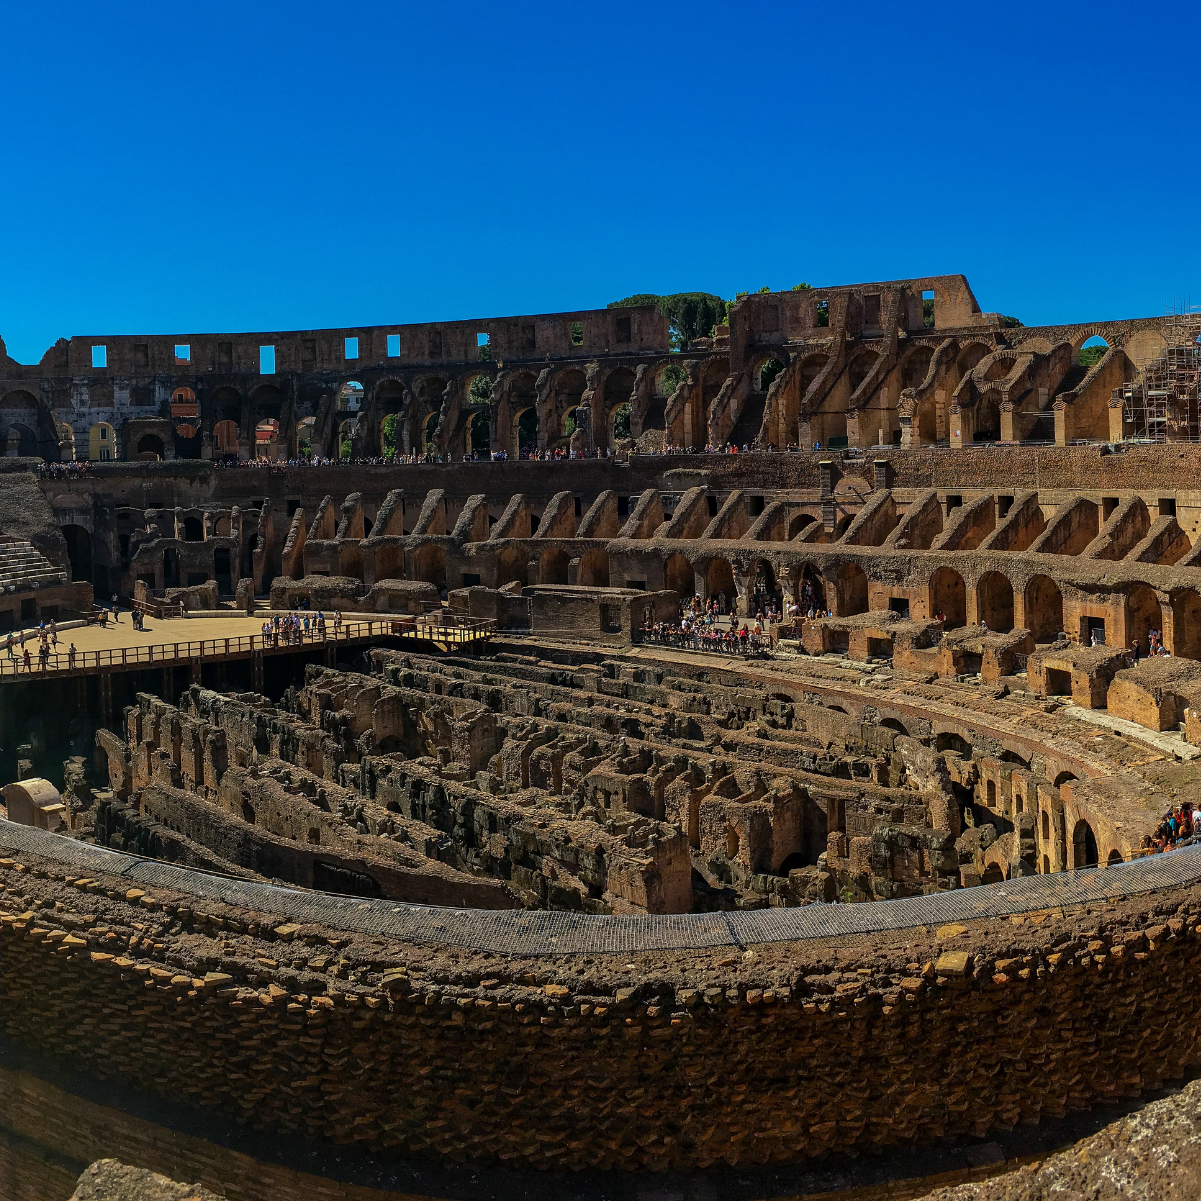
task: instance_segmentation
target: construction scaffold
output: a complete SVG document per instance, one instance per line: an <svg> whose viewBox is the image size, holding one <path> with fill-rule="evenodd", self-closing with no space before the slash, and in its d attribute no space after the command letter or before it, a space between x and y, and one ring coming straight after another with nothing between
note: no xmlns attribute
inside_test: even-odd
<svg viewBox="0 0 1201 1201"><path fill-rule="evenodd" d="M1125 440L1157 442L1201 441L1201 401L1198 396L1201 376L1201 306L1178 305L1168 316L1162 328L1166 348L1133 379L1114 390L1112 403L1121 402Z"/></svg>

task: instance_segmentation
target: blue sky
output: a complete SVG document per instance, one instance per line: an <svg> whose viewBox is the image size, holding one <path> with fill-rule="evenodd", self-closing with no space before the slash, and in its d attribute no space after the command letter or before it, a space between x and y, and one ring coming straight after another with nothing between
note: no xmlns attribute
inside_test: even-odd
<svg viewBox="0 0 1201 1201"><path fill-rule="evenodd" d="M59 335L280 329L449 319L600 306L636 291L735 291L964 272L984 309L1014 314L1030 324L1156 314L1180 296L1201 302L1197 145L1199 4L1047 4L1028 9L967 4L640 3L370 4L10 4L5 10L4 183L0 190L0 331L15 359L33 363Z"/></svg>

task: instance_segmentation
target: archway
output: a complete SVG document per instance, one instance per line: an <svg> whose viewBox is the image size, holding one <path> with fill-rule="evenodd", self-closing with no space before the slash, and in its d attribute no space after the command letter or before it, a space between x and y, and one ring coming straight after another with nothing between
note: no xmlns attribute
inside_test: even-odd
<svg viewBox="0 0 1201 1201"><path fill-rule="evenodd" d="M788 526L787 537L789 541L797 537L817 519L813 516L806 513L799 513L790 518Z"/></svg>
<svg viewBox="0 0 1201 1201"><path fill-rule="evenodd" d="M82 526L71 524L60 527L66 541L72 581L93 582L91 533Z"/></svg>
<svg viewBox="0 0 1201 1201"><path fill-rule="evenodd" d="M1014 625L1014 598L1012 586L1007 578L999 572L989 572L982 577L978 585L978 611L981 622L991 631L1000 632L1010 632Z"/></svg>
<svg viewBox="0 0 1201 1201"><path fill-rule="evenodd" d="M1037 575L1030 580L1025 591L1025 611L1024 624L1031 632L1036 642L1053 641L1064 628L1062 593L1057 584L1046 575Z"/></svg>
<svg viewBox="0 0 1201 1201"><path fill-rule="evenodd" d="M1107 866L1110 866L1124 862L1124 859L1120 850L1116 848L1111 850L1107 859Z"/></svg>
<svg viewBox="0 0 1201 1201"><path fill-rule="evenodd" d="M1005 878L1004 873L1000 865L995 862L987 864L982 877L982 883L985 885L997 884L1003 882Z"/></svg>
<svg viewBox="0 0 1201 1201"><path fill-rule="evenodd" d="M706 568L706 599L725 599L724 612L733 612L736 605L737 593L732 566L725 558L715 558L710 560Z"/></svg>
<svg viewBox="0 0 1201 1201"><path fill-rule="evenodd" d="M620 405L612 412L610 433L611 445L615 446L623 440L628 439L631 435L631 422L632 412L631 405L627 402Z"/></svg>
<svg viewBox="0 0 1201 1201"><path fill-rule="evenodd" d="M489 457L491 445L489 419L488 413L483 411L477 411L468 418L467 444L467 453L486 459Z"/></svg>
<svg viewBox="0 0 1201 1201"><path fill-rule="evenodd" d="M868 607L868 584L865 572L856 563L845 563L839 570L836 578L837 594L837 616L851 616L866 612Z"/></svg>
<svg viewBox="0 0 1201 1201"><path fill-rule="evenodd" d="M784 370L785 364L775 357L769 357L758 366L755 380L756 386L755 391L766 393L770 388L771 384L778 375Z"/></svg>
<svg viewBox="0 0 1201 1201"><path fill-rule="evenodd" d="M674 553L667 560L664 568L665 584L666 588L677 593L681 599L693 596L695 592L695 575L691 564L681 553Z"/></svg>
<svg viewBox="0 0 1201 1201"><path fill-rule="evenodd" d="M577 583L582 586L593 587L608 587L610 582L610 573L609 556L607 550L597 548L587 551L580 559L577 575Z"/></svg>
<svg viewBox="0 0 1201 1201"><path fill-rule="evenodd" d="M432 455L437 453L435 442L435 438L437 427L438 414L434 412L427 415L422 422L420 442L423 453Z"/></svg>
<svg viewBox="0 0 1201 1201"><path fill-rule="evenodd" d="M184 518L184 528L183 532L184 540L188 542L199 542L204 541L203 524L200 518L194 515L190 515Z"/></svg>
<svg viewBox="0 0 1201 1201"><path fill-rule="evenodd" d="M1159 601L1154 591L1146 585L1137 585L1126 597L1127 625L1127 635L1128 643L1137 643L1141 651L1145 653L1149 650L1149 630L1162 631L1162 613Z"/></svg>
<svg viewBox="0 0 1201 1201"><path fill-rule="evenodd" d="M440 590L446 586L446 551L442 545L428 542L417 550L415 565L416 579L435 584Z"/></svg>
<svg viewBox="0 0 1201 1201"><path fill-rule="evenodd" d="M760 560L754 565L750 596L748 600L748 612L754 614L766 608L768 604L776 602L778 590L775 572L771 563L765 560Z"/></svg>
<svg viewBox="0 0 1201 1201"><path fill-rule="evenodd" d="M1201 660L1201 595L1194 591L1185 589L1172 595L1174 641L1172 651L1175 656L1197 660Z"/></svg>
<svg viewBox="0 0 1201 1201"><path fill-rule="evenodd" d="M973 435L973 442L994 442L1000 439L1000 410L994 395L990 395L977 400L975 407L975 421Z"/></svg>
<svg viewBox="0 0 1201 1201"><path fill-rule="evenodd" d="M174 435L175 458L180 459L197 459L201 457L202 442L198 425L187 423L182 423L175 426Z"/></svg>
<svg viewBox="0 0 1201 1201"><path fill-rule="evenodd" d="M1059 788L1064 784L1077 779L1077 777L1074 773L1065 770L1060 772L1054 777L1053 786Z"/></svg>
<svg viewBox="0 0 1201 1201"><path fill-rule="evenodd" d="M563 585L568 584L569 564L569 557L566 551L558 549L544 551L540 559L540 572L542 584Z"/></svg>
<svg viewBox="0 0 1201 1201"><path fill-rule="evenodd" d="M496 582L498 588L510 583L516 582L524 586L528 583L528 550L523 546L508 546L501 550L497 560L497 573Z"/></svg>
<svg viewBox="0 0 1201 1201"><path fill-rule="evenodd" d="M1078 359L1079 366L1088 370L1095 366L1107 352L1109 348L1108 341L1099 335L1094 335L1083 342L1080 349Z"/></svg>
<svg viewBox="0 0 1201 1201"><path fill-rule="evenodd" d="M23 423L13 423L8 429L8 444L10 448L15 440L17 454L21 457L36 457L38 453L38 446L36 434L29 426ZM16 438L12 438L15 432Z"/></svg>
<svg viewBox="0 0 1201 1201"><path fill-rule="evenodd" d="M824 582L812 565L805 565L802 570L798 579L795 597L799 604L802 614L807 614L810 608L814 608L818 615L824 615L827 609L826 592Z"/></svg>
<svg viewBox="0 0 1201 1201"><path fill-rule="evenodd" d="M338 393L338 411L343 414L356 414L361 411L365 393L363 385L357 381L353 380L343 384Z"/></svg>
<svg viewBox="0 0 1201 1201"><path fill-rule="evenodd" d="M140 439L137 446L137 458L142 461L158 461L163 458L164 450L163 440L156 435L147 434Z"/></svg>
<svg viewBox="0 0 1201 1201"><path fill-rule="evenodd" d="M353 439L357 423L354 418L348 418L339 424L339 459L351 459L353 452Z"/></svg>
<svg viewBox="0 0 1201 1201"><path fill-rule="evenodd" d="M1085 819L1081 819L1076 822L1073 832L1072 842L1073 846L1073 868L1079 868L1091 867L1098 865L1098 848L1095 834L1090 824Z"/></svg>
<svg viewBox="0 0 1201 1201"><path fill-rule="evenodd" d="M213 436L217 452L221 457L236 457L239 452L239 430L236 421L228 418L224 418L216 423L213 430Z"/></svg>
<svg viewBox="0 0 1201 1201"><path fill-rule="evenodd" d="M307 456L312 453L312 441L316 424L316 418L309 416L300 421L297 426L297 445L299 454Z"/></svg>
<svg viewBox="0 0 1201 1201"><path fill-rule="evenodd" d="M255 433L255 450L256 458L265 459L274 459L278 453L279 433L279 421L274 418L265 418L257 423Z"/></svg>
<svg viewBox="0 0 1201 1201"><path fill-rule="evenodd" d="M944 628L950 630L962 627L966 620L966 588L963 580L959 573L948 567L941 567L932 577L930 583L930 612L936 616L941 613L944 619Z"/></svg>
<svg viewBox="0 0 1201 1201"><path fill-rule="evenodd" d="M635 382L634 372L624 367L619 367L609 373L605 380L604 389L604 408L608 430L614 445L620 439L629 437L631 433L630 426L631 414L630 401Z"/></svg>
<svg viewBox="0 0 1201 1201"><path fill-rule="evenodd" d="M515 422L515 442L518 448L519 457L529 458L539 449L539 421L535 407L531 407L521 411L517 416Z"/></svg>

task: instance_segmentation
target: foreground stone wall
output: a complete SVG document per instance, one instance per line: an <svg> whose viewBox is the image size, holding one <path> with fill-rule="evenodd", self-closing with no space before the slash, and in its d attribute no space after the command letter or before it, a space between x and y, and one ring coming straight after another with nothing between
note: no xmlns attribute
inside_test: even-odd
<svg viewBox="0 0 1201 1201"><path fill-rule="evenodd" d="M810 941L711 940L708 915L660 920L675 950L501 956L448 944L422 944L203 899L213 881L171 869L169 878L196 891L129 888L130 860L15 827L0 827L0 842L28 848L0 861L0 1002L9 1035L100 1075L235 1115L248 1126L452 1161L491 1159L550 1167L656 1168L761 1163L985 1132L1152 1089L1195 1065L1199 1053L1176 1029L1198 986L1200 890L1192 883L1119 900L1149 880L1144 863L1108 870L1113 899L1015 914L994 890L971 893L985 915L995 897L1003 916ZM1178 880L1201 872L1189 852L1164 860ZM55 857L67 851L110 870L81 875ZM283 915L306 894L260 890ZM936 899L902 901L916 924Z"/></svg>

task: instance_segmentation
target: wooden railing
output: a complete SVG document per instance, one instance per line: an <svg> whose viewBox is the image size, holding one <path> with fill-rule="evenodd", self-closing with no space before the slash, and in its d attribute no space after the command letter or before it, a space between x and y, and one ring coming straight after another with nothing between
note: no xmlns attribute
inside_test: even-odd
<svg viewBox="0 0 1201 1201"><path fill-rule="evenodd" d="M25 648L13 646L13 659L0 647L0 679L86 673L101 670L127 670L247 657L262 653L274 653L364 642L387 637L414 638L444 646L463 646L496 633L496 621L436 615L420 615L344 621L337 630L327 619L325 634L283 631L266 636L259 634L94 650L71 651L60 649L42 658L36 636L28 637ZM27 668L22 649L29 651L30 662Z"/></svg>

